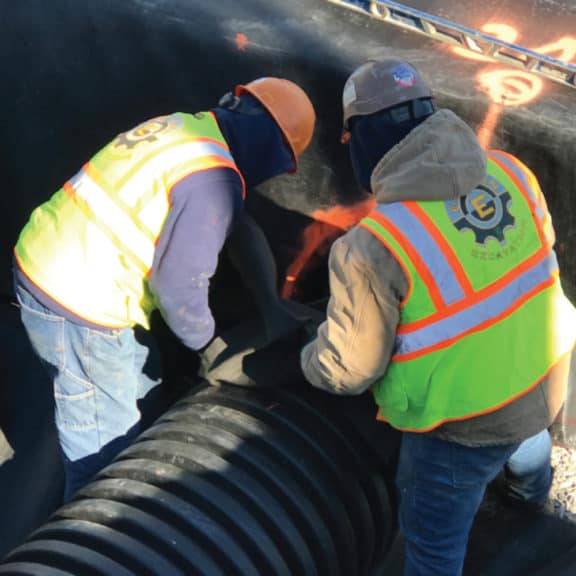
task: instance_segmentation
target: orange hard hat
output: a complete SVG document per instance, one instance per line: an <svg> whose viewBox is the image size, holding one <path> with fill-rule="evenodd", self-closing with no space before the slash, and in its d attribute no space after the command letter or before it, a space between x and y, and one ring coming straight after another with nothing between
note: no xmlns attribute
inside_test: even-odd
<svg viewBox="0 0 576 576"><path fill-rule="evenodd" d="M307 147L311 141L315 125L316 115L311 101L303 89L290 80L272 77L263 77L247 84L236 86L235 95L240 96L246 92L259 101L275 120L279 127L294 156L295 166L297 162L297 158Z"/></svg>

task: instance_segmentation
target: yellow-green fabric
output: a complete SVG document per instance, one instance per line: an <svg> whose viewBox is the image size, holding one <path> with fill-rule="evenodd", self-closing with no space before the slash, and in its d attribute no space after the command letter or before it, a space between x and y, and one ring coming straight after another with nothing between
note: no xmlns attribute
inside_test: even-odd
<svg viewBox="0 0 576 576"><path fill-rule="evenodd" d="M360 224L381 240L401 264L409 280L410 290L402 306L394 354L384 376L373 385L373 392L380 409L379 417L399 429L425 432L449 420L461 420L496 410L531 390L575 344L576 312L561 290L555 254L546 240L541 223L547 215L540 215L518 166L508 165L500 156L494 155L489 159L486 179L470 196L444 202L414 202L382 204ZM443 269L461 270L460 276L444 274Z"/></svg>
<svg viewBox="0 0 576 576"><path fill-rule="evenodd" d="M153 295L149 291L147 278L153 262L154 250L170 208L171 187L193 172L226 166L239 173L214 116L210 113L189 114L177 113L152 119L118 136L100 151L47 202L36 209L21 233L14 252L21 268L31 281L58 303L85 320L108 327L123 327L138 324L148 328L150 312L156 307Z"/></svg>

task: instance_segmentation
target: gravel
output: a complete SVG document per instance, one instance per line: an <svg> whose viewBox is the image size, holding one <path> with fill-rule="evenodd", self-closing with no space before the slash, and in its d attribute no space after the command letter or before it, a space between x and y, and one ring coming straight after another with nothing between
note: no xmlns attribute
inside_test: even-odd
<svg viewBox="0 0 576 576"><path fill-rule="evenodd" d="M562 446L554 445L552 451L552 465L555 469L554 478L550 493L550 498L554 505L554 513L564 517L576 523L576 449L572 449Z"/></svg>

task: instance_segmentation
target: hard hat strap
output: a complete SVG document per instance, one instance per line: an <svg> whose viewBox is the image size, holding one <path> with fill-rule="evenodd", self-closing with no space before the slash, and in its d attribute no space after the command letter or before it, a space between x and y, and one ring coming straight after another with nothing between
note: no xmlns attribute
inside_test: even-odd
<svg viewBox="0 0 576 576"><path fill-rule="evenodd" d="M235 95L231 92L227 92L219 101L218 106L222 108L243 114L255 116L260 115L267 112L262 105L257 99L247 94L242 94L240 97Z"/></svg>
<svg viewBox="0 0 576 576"><path fill-rule="evenodd" d="M430 115L436 110L431 99L417 99L409 102L389 109L388 111L390 120L395 123L398 124L411 120L416 120Z"/></svg>
<svg viewBox="0 0 576 576"><path fill-rule="evenodd" d="M218 104L219 107L230 110L235 110L240 103L240 99L237 95L236 97L232 92L228 92L222 96L219 101Z"/></svg>

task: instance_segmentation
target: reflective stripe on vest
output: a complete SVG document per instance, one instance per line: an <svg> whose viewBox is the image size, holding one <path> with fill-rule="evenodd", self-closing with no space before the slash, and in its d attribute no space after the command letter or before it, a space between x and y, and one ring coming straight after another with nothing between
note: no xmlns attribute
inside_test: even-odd
<svg viewBox="0 0 576 576"><path fill-rule="evenodd" d="M446 347L472 332L483 329L492 323L500 320L510 314L533 295L548 287L553 283L558 272L558 265L554 253L550 253L545 259L522 274L493 294L487 296L448 316L410 332L397 334L394 354L392 360L398 362L406 361L422 355L430 351Z"/></svg>
<svg viewBox="0 0 576 576"><path fill-rule="evenodd" d="M541 226L542 239L547 245L552 246L554 242L554 234L550 215L548 211L546 201L535 175L523 165L519 165L518 160L512 156L504 152L495 150L488 153L489 158L500 166L511 178L523 192L526 198L532 207L535 214Z"/></svg>
<svg viewBox="0 0 576 576"><path fill-rule="evenodd" d="M443 251L443 247L438 244L435 237L416 216L410 203L394 203L386 205L379 205L369 217L374 219L387 229L406 250L420 276L425 279L433 302L438 309L446 306L464 298L465 290L460 283L452 263Z"/></svg>
<svg viewBox="0 0 576 576"><path fill-rule="evenodd" d="M149 208L152 198L139 198L146 183L169 162L182 161L187 163L188 173L227 163L234 165L232 156L225 147L214 142L193 141L164 151L147 163L123 185L119 194L110 193L96 182L91 175L95 172L89 162L63 187L66 193L77 201L79 206L84 212L132 261L144 275L148 273L152 265L158 233L153 230L161 230L157 222L155 226L147 225L144 215L132 209L138 199L138 207L143 209L152 216L164 218L163 212Z"/></svg>
<svg viewBox="0 0 576 576"><path fill-rule="evenodd" d="M147 155L144 159L134 163L133 167L118 182L118 186L123 201L130 206L134 206L138 203L146 202L150 196L142 196L142 190L147 188L147 182L148 174L161 174L165 167L181 163L189 166L195 162L202 161L202 165L198 165L196 170L207 169L215 166L216 162L220 165L224 164L236 170L233 158L225 144L209 138L196 137L163 145L161 149L157 150L153 156ZM175 182L168 182L166 187L170 188Z"/></svg>

